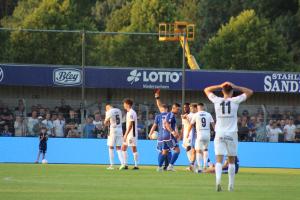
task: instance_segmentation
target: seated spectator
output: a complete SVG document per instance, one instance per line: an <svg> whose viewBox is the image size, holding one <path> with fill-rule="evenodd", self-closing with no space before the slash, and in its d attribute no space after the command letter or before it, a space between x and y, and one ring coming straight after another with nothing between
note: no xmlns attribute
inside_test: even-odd
<svg viewBox="0 0 300 200"><path fill-rule="evenodd" d="M55 133L56 137L65 137L65 131L64 133L65 126L65 122L64 117L62 113L60 113L59 112L58 117L53 123Z"/></svg>
<svg viewBox="0 0 300 200"><path fill-rule="evenodd" d="M295 141L296 127L294 123L294 120L293 119L289 119L289 123L285 125L283 131L284 129L284 141L287 142L293 142Z"/></svg>
<svg viewBox="0 0 300 200"><path fill-rule="evenodd" d="M74 124L72 125L70 125L70 129L69 129L67 134L67 138L79 138L80 136L77 130L76 129Z"/></svg>
<svg viewBox="0 0 300 200"><path fill-rule="evenodd" d="M40 116L38 118L38 123L36 123L33 127L32 132L33 130L33 136L38 136L41 131L41 129L46 127L44 123L43 122L43 118L44 117Z"/></svg>
<svg viewBox="0 0 300 200"><path fill-rule="evenodd" d="M48 113L45 115L45 119L41 122L46 126L47 130L47 135L50 137L55 137L54 128L53 124L51 120L51 115L52 114Z"/></svg>
<svg viewBox="0 0 300 200"><path fill-rule="evenodd" d="M13 136L13 133L9 131L9 127L6 123L4 126L4 130L1 132L1 136L5 137L9 137Z"/></svg>
<svg viewBox="0 0 300 200"><path fill-rule="evenodd" d="M35 136L35 132L33 131L33 127L37 124L38 124L39 121L37 117L37 111L32 111L31 117L28 118L27 125L27 129L28 129L27 131L28 135L26 136Z"/></svg>
<svg viewBox="0 0 300 200"><path fill-rule="evenodd" d="M22 116L16 116L16 119L14 123L15 135L15 136L19 137L23 137L27 135L26 133L27 131L27 125Z"/></svg>
<svg viewBox="0 0 300 200"><path fill-rule="evenodd" d="M93 118L94 117L90 116L86 119L86 124L84 125L83 132L83 137L88 138L96 138L96 134L95 129L96 131L96 127L93 123Z"/></svg>
<svg viewBox="0 0 300 200"><path fill-rule="evenodd" d="M272 124L268 130L267 135L269 143L270 142L278 142L279 140L279 135L283 133L279 127L278 127L276 122L274 121L273 120Z"/></svg>

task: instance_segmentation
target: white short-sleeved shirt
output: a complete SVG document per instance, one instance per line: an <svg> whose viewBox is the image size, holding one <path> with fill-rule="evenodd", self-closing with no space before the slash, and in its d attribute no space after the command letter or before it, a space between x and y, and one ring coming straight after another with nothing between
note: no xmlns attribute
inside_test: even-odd
<svg viewBox="0 0 300 200"><path fill-rule="evenodd" d="M279 136L279 134L283 133L282 132L280 128L270 128L268 133L269 141L270 142L278 142Z"/></svg>
<svg viewBox="0 0 300 200"><path fill-rule="evenodd" d="M61 120L57 119L53 122L53 125L55 129L55 133L57 137L64 137L65 134L64 133L65 120Z"/></svg>
<svg viewBox="0 0 300 200"><path fill-rule="evenodd" d="M128 129L130 122L133 122L133 126L129 133L128 134L128 138L134 137L138 137L138 131L137 124L138 126L137 120L137 116L136 112L132 109L131 109L127 112L126 117L126 129Z"/></svg>
<svg viewBox="0 0 300 200"><path fill-rule="evenodd" d="M52 122L53 121L49 120L46 119L41 122L46 126L47 130L47 134L49 135L53 133L51 131L54 127Z"/></svg>
<svg viewBox="0 0 300 200"><path fill-rule="evenodd" d="M215 127L216 135L232 134L237 133L238 129L237 124L237 115L240 102L241 103L247 99L247 97L245 93L235 97L229 98L226 99L222 97L217 97L215 94L211 93L208 96L209 99L214 105L216 116L216 125Z"/></svg>
<svg viewBox="0 0 300 200"><path fill-rule="evenodd" d="M184 139L187 135L188 127L189 127L190 123L191 122L193 117L195 113L189 113L185 119L182 119L182 124L184 132L183 131L184 137ZM192 136L191 134L193 134L194 130L192 129L191 128L190 134L190 136Z"/></svg>
<svg viewBox="0 0 300 200"><path fill-rule="evenodd" d="M191 122L192 124L196 124L196 130L197 136L202 134L203 133L210 134L210 124L214 122L214 120L211 114L205 111L200 111L196 113L195 113L193 117Z"/></svg>
<svg viewBox="0 0 300 200"><path fill-rule="evenodd" d="M293 123L293 125L290 125L288 124L284 126L284 130L286 134L285 135L285 140L288 141L294 141L295 137L296 127Z"/></svg>
<svg viewBox="0 0 300 200"><path fill-rule="evenodd" d="M113 135L118 136L122 136L122 120L121 122L122 117L122 113L120 109L116 108L113 108L106 112L105 121L108 121L109 119L110 125L110 134Z"/></svg>

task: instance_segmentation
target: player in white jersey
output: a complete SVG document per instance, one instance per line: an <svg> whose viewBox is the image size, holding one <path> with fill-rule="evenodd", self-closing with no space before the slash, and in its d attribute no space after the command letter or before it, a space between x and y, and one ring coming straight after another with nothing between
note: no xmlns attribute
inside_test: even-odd
<svg viewBox="0 0 300 200"><path fill-rule="evenodd" d="M133 155L135 164L133 169L136 170L138 170L138 161L137 142L138 137L137 120L137 116L136 112L132 109L133 103L133 101L129 99L125 99L123 102L124 109L127 111L126 118L126 131L124 135L124 142L122 147L124 163L125 165L123 169L128 169L127 154L127 150L128 146L131 146L132 148Z"/></svg>
<svg viewBox="0 0 300 200"><path fill-rule="evenodd" d="M182 145L186 150L187 156L190 163L190 166L187 168L189 171L193 171L194 167L195 159L195 137L196 137L195 133L195 129L194 127L189 130L189 133L188 130L190 125L191 119L192 121L193 116L197 111L197 104L193 104L185 103L183 107L184 114L181 116L182 120L182 135L183 141Z"/></svg>
<svg viewBox="0 0 300 200"><path fill-rule="evenodd" d="M215 130L216 134L214 142L216 159L216 188L218 192L222 190L221 186L222 164L224 155L227 153L229 165L228 170L229 181L228 190L232 192L234 187L235 169L235 156L237 156L237 149L238 141L237 130L238 132L237 123L237 115L239 104L246 100L253 94L252 90L241 86L237 86L230 82L224 82L224 84L207 87L204 91L210 101L214 103L215 110L216 116L216 123ZM223 97L217 97L213 92L222 88ZM238 96L233 97L233 90L237 90L244 93Z"/></svg>
<svg viewBox="0 0 300 200"><path fill-rule="evenodd" d="M107 140L107 145L109 148L109 154L110 166L106 169L111 170L113 170L114 160L114 147L115 145L121 166L124 165L123 158L121 150L121 148L123 141L122 121L121 123L122 115L122 113L120 109L116 108L109 104L107 104L105 108L106 108L106 114L104 124L109 127L109 132Z"/></svg>
<svg viewBox="0 0 300 200"><path fill-rule="evenodd" d="M211 129L211 125L214 129L214 120L211 115L211 114L205 111L203 103L199 103L197 107L198 111L198 112L194 114L190 124L189 129L190 131L196 124L196 138L195 142L196 158L198 167L195 170L195 172L201 172L202 170L206 170L208 159L208 148L210 140L211 135L210 133ZM203 161L203 169L202 166L202 159Z"/></svg>

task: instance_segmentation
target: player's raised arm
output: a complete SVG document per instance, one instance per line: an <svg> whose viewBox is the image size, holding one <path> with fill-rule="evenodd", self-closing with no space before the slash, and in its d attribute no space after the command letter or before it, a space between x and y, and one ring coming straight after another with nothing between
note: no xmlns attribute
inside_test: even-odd
<svg viewBox="0 0 300 200"><path fill-rule="evenodd" d="M222 87L221 83L220 85L216 85L210 86L205 88L204 91L207 97L208 96L209 96L210 93L212 93L217 90L222 88Z"/></svg>
<svg viewBox="0 0 300 200"><path fill-rule="evenodd" d="M241 91L243 94L244 92L247 97L247 99L253 95L253 90L250 89L245 87L235 85L235 84L229 82L229 83L232 87L233 89Z"/></svg>
<svg viewBox="0 0 300 200"><path fill-rule="evenodd" d="M160 99L160 89L156 89L154 93L155 99L156 99L156 103L159 110L163 109L163 107L162 109L163 105Z"/></svg>

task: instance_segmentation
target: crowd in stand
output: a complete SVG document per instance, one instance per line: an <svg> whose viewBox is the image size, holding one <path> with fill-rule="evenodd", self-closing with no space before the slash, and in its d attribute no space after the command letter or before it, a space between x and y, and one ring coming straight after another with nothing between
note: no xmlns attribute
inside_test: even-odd
<svg viewBox="0 0 300 200"><path fill-rule="evenodd" d="M95 110L85 118L83 123L81 123L81 114L79 109L75 109L65 103L65 102L62 98L60 105L51 110L47 107L40 105L36 105L31 107L29 112L26 111L23 99L19 100L17 105L14 109L10 109L0 101L0 136L34 137L38 136L42 127L46 127L48 136L61 138L65 137L70 138L107 138L107 130L102 123L106 114L101 112L101 108ZM300 142L300 115L290 112L280 113L279 108L276 107L272 113L265 117L263 112L258 112L257 114L250 116L248 111L244 110L238 119L238 129L239 141L256 142ZM154 112L146 112L138 108L137 107L139 138L142 139L147 139L147 132L151 127L154 122L155 113L153 108L150 109Z"/></svg>

